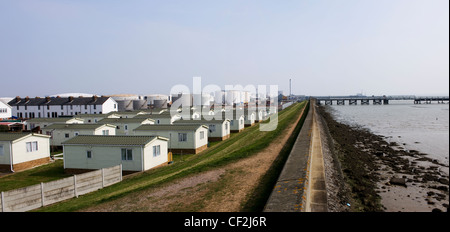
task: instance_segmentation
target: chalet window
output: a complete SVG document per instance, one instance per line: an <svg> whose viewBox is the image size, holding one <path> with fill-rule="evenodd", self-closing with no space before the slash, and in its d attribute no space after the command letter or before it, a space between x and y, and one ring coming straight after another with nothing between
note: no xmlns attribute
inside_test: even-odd
<svg viewBox="0 0 450 232"><path fill-rule="evenodd" d="M63 105L61 105L61 110L63 110Z"/></svg>
<svg viewBox="0 0 450 232"><path fill-rule="evenodd" d="M204 131L201 131L200 134L200 139L204 139L205 138Z"/></svg>
<svg viewBox="0 0 450 232"><path fill-rule="evenodd" d="M86 153L86 157L89 159L92 158L92 151L88 150Z"/></svg>
<svg viewBox="0 0 450 232"><path fill-rule="evenodd" d="M121 156L122 160L133 160L132 153L132 149L130 149L122 148L121 151Z"/></svg>
<svg viewBox="0 0 450 232"><path fill-rule="evenodd" d="M69 138L69 133L65 133L65 138Z"/></svg>
<svg viewBox="0 0 450 232"><path fill-rule="evenodd" d="M87 109L87 105L85 105L85 109Z"/></svg>
<svg viewBox="0 0 450 232"><path fill-rule="evenodd" d="M228 123L225 123L225 130L228 130Z"/></svg>
<svg viewBox="0 0 450 232"><path fill-rule="evenodd" d="M102 134L105 135L109 135L109 130L102 130Z"/></svg>
<svg viewBox="0 0 450 232"><path fill-rule="evenodd" d="M153 146L153 157L159 156L160 154L160 145L155 145L157 146Z"/></svg>
<svg viewBox="0 0 450 232"><path fill-rule="evenodd" d="M178 133L179 142L186 142L187 140L187 133Z"/></svg>
<svg viewBox="0 0 450 232"><path fill-rule="evenodd" d="M3 145L0 145L0 156L3 156L4 154L4 152Z"/></svg>
<svg viewBox="0 0 450 232"><path fill-rule="evenodd" d="M26 151L29 152L38 151L38 142L36 141L32 141L34 142L26 142Z"/></svg>

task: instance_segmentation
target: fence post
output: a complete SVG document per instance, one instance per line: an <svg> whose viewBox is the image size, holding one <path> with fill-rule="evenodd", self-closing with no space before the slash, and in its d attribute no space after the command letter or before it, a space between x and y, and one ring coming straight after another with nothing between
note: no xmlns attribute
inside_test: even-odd
<svg viewBox="0 0 450 232"><path fill-rule="evenodd" d="M122 168L122 164L120 164L120 181L122 181L122 170L123 172Z"/></svg>
<svg viewBox="0 0 450 232"><path fill-rule="evenodd" d="M78 198L77 189L76 179L76 175L74 175L74 194L76 198Z"/></svg>
<svg viewBox="0 0 450 232"><path fill-rule="evenodd" d="M102 179L102 188L104 188L105 183L104 172L104 168L101 169Z"/></svg>
<svg viewBox="0 0 450 232"><path fill-rule="evenodd" d="M45 183L41 182L41 202L42 208L44 205L44 184Z"/></svg>
<svg viewBox="0 0 450 232"><path fill-rule="evenodd" d="M4 212L4 204L5 206L4 197L4 193L2 190L1 195L1 204L2 202L1 212Z"/></svg>

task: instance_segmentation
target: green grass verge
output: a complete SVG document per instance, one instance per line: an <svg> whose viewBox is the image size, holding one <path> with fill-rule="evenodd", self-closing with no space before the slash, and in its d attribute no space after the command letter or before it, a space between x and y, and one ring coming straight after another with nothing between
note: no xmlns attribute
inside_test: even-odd
<svg viewBox="0 0 450 232"><path fill-rule="evenodd" d="M196 155L188 156L178 160L170 165L140 173L131 177L125 179L121 182L116 184L82 196L52 205L37 209L36 211L63 212L74 211L122 197L130 193L154 187L156 187L186 176L220 167L243 158L250 156L267 147L273 139L280 135L282 131L293 123L307 102L303 102L292 105L278 114L278 125L276 130L267 132L259 131L259 124L252 127L246 128L243 132L234 134L228 139L219 143Z"/></svg>
<svg viewBox="0 0 450 232"><path fill-rule="evenodd" d="M72 175L64 173L63 162L62 160L56 160L55 162L37 167L27 170L18 172L4 176L0 178L0 191L9 191L9 190L21 188L41 183L42 182L48 182L67 177Z"/></svg>

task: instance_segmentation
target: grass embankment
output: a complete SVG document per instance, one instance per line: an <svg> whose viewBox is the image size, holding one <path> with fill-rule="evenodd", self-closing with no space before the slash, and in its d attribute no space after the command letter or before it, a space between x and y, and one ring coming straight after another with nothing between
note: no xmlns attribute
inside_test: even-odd
<svg viewBox="0 0 450 232"><path fill-rule="evenodd" d="M0 178L0 191L7 191L11 190L25 187L41 183L42 182L48 182L67 177L72 175L64 173L63 162L62 160L56 160L55 162L37 167L24 171L17 172L12 174L9 174Z"/></svg>
<svg viewBox="0 0 450 232"><path fill-rule="evenodd" d="M198 173L214 169L255 154L265 148L278 136L297 119L306 102L291 106L278 114L278 127L273 131L264 132L259 130L259 125L247 128L241 133L232 134L230 138L222 142L218 143L197 155L186 155L183 157L178 157L177 161L170 165L143 172L124 179L122 182L116 184L92 193L81 196L78 198L69 200L39 209L36 211L63 211L63 212L79 210L91 206L116 199L131 193L150 188L156 187L181 178Z"/></svg>

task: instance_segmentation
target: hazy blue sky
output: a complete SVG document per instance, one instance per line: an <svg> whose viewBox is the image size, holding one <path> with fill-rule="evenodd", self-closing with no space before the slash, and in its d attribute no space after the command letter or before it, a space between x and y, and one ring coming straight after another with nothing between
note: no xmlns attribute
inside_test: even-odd
<svg viewBox="0 0 450 232"><path fill-rule="evenodd" d="M182 84L192 87L192 76L201 76L203 85L214 84L223 87L227 84L279 85L280 90L289 91L289 78L292 78L293 94L320 95L347 95L362 92L367 95L394 94L449 94L449 0L309 0L281 1L243 0L201 1L97 0L0 0L0 71L1 85L0 96L40 96L70 92L103 94L133 93L137 94L168 93L173 85Z"/></svg>

